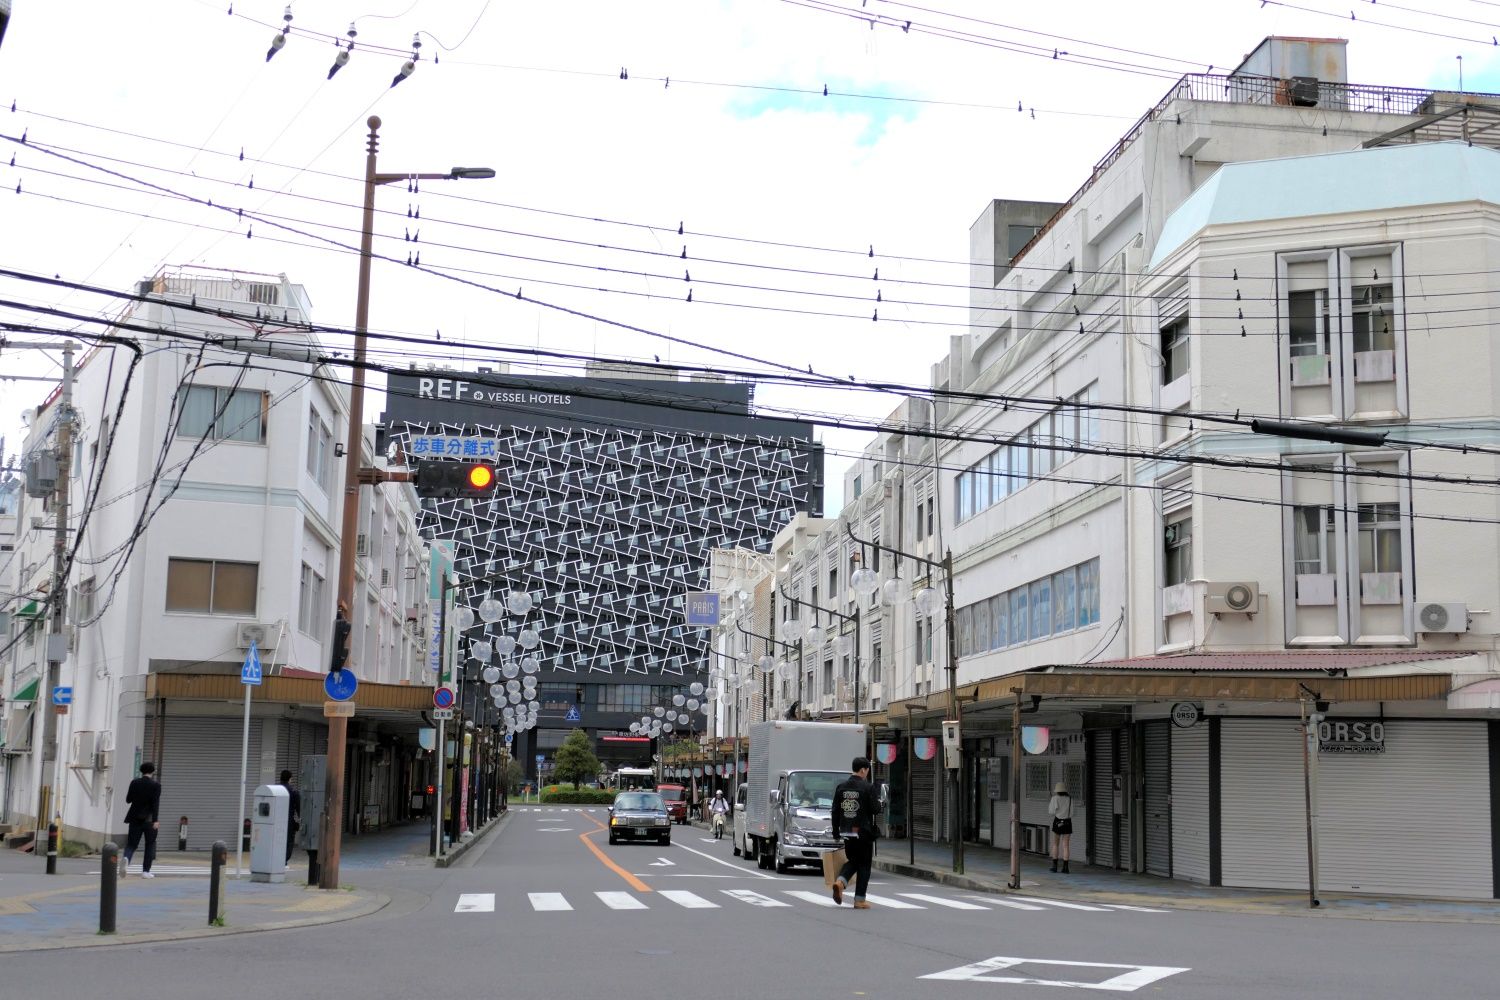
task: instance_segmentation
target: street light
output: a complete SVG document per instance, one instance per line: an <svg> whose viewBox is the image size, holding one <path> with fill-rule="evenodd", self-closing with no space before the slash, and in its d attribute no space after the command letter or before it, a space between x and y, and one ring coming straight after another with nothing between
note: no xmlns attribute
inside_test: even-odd
<svg viewBox="0 0 1500 1000"><path fill-rule="evenodd" d="M403 180L492 178L495 172L488 168L454 168L444 174L380 173L377 169L378 131L382 123L378 115L367 119L368 135L350 394L343 505L340 537L338 599L341 607L350 617L355 606L355 561L358 526L363 430L363 415L376 187ZM321 843L320 889L333 890L340 888L340 862L347 735L347 716L329 716L327 774ZM349 624L353 617L335 625L335 639Z"/></svg>
<svg viewBox="0 0 1500 1000"><path fill-rule="evenodd" d="M828 614L841 624L830 626L827 638L835 643L835 653L843 657L853 650L854 710L854 720L857 725L861 722L861 678L859 657L860 635L860 609L857 602L853 614L846 614L834 609L827 609L787 594L785 587L778 581L778 592L783 600L792 604ZM816 648L825 637L819 628L815 625L805 628L805 638L808 646ZM852 621L854 629L852 642L842 634L842 625ZM802 667L799 648L798 670L798 697L801 701L801 687ZM783 628L792 624L795 619L783 623Z"/></svg>

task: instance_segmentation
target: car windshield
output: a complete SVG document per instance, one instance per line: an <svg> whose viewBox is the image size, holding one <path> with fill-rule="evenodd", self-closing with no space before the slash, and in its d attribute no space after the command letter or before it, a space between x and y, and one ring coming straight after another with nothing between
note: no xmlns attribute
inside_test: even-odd
<svg viewBox="0 0 1500 1000"><path fill-rule="evenodd" d="M683 795L683 790L679 788L662 788L659 793L663 799L670 801L677 801L682 799Z"/></svg>
<svg viewBox="0 0 1500 1000"><path fill-rule="evenodd" d="M788 786L788 799L793 806L806 808L831 809L836 787L848 775L838 772L801 772L790 775Z"/></svg>
<svg viewBox="0 0 1500 1000"><path fill-rule="evenodd" d="M644 811L651 810L662 810L664 806L661 796L654 793L622 793L615 798L614 807L618 810Z"/></svg>

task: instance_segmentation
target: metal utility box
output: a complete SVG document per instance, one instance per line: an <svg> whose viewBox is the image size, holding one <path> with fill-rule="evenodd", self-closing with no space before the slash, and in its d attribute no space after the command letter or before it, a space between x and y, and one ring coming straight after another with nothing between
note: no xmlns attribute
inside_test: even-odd
<svg viewBox="0 0 1500 1000"><path fill-rule="evenodd" d="M324 807L326 764L326 755L310 755L302 757L299 780L297 787L300 794L301 808L301 826L297 835L297 846L309 851L320 850L321 823Z"/></svg>
<svg viewBox="0 0 1500 1000"><path fill-rule="evenodd" d="M251 880L258 882L281 882L285 880L290 797L287 789L280 785L260 785L254 792L251 814L251 855L250 862Z"/></svg>

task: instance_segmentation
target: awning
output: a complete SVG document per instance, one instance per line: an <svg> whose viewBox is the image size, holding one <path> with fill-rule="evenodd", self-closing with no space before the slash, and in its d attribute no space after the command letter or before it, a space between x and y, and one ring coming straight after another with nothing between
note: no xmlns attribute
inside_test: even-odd
<svg viewBox="0 0 1500 1000"><path fill-rule="evenodd" d="M148 674L146 697L201 701L241 702L245 693L237 673L195 674L160 672ZM354 699L357 714L365 718L410 719L433 708L431 687L361 681ZM322 673L310 676L265 676L262 684L252 690L252 699L260 703L281 703L321 709L327 698L322 681Z"/></svg>
<svg viewBox="0 0 1500 1000"><path fill-rule="evenodd" d="M1055 669L1092 671L1113 670L1146 671L1284 672L1331 673L1375 667L1451 659L1475 655L1475 650L1358 649L1293 649L1264 651L1188 652L1099 661L1086 664L1054 664Z"/></svg>
<svg viewBox="0 0 1500 1000"><path fill-rule="evenodd" d="M41 610L38 601L30 601L25 604L16 612L16 616L36 619L41 617Z"/></svg>
<svg viewBox="0 0 1500 1000"><path fill-rule="evenodd" d="M29 684L25 685L17 691L12 700L17 701L35 701L40 683L40 677L33 679Z"/></svg>

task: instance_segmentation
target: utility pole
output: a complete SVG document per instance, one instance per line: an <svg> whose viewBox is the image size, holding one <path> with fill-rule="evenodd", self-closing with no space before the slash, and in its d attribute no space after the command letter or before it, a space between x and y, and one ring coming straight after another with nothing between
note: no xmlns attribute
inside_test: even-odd
<svg viewBox="0 0 1500 1000"><path fill-rule="evenodd" d="M941 564L944 577L945 593L945 611L947 650L948 698L949 717L958 723L960 735L958 773L954 782L953 831L953 869L955 873L964 873L963 812L966 781L966 769L962 751L962 719L956 692L956 680L958 660L958 646L952 565L952 553L950 549L945 551Z"/></svg>

